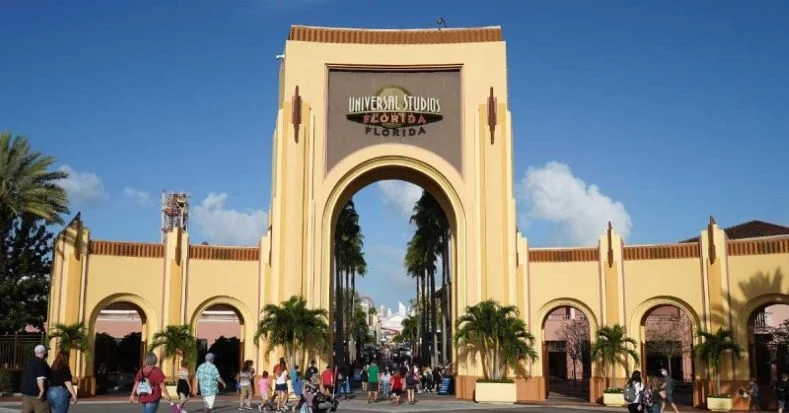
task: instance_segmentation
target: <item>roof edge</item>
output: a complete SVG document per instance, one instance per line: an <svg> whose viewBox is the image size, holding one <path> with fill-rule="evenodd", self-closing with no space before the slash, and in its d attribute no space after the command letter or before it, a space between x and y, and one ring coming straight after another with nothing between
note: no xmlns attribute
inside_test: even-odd
<svg viewBox="0 0 789 413"><path fill-rule="evenodd" d="M501 26L495 26L460 28L403 29L370 29L291 25L288 41L297 41L327 43L364 44L441 44L464 43L497 42L503 41Z"/></svg>

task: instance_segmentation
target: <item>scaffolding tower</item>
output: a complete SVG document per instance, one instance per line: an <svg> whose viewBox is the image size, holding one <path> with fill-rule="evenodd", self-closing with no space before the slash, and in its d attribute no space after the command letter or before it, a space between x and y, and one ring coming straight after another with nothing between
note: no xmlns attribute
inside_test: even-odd
<svg viewBox="0 0 789 413"><path fill-rule="evenodd" d="M162 242L165 242L166 233L176 228L180 228L184 231L188 231L189 203L189 194L185 192L173 192L163 191L162 196L162 205L161 209L162 213Z"/></svg>

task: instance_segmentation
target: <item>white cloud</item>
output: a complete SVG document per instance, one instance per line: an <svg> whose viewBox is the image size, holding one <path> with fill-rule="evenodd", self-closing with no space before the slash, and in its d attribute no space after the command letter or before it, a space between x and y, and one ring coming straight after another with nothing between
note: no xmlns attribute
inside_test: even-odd
<svg viewBox="0 0 789 413"><path fill-rule="evenodd" d="M405 217L410 218L413 212L413 207L422 195L423 189L416 185L404 181L388 180L377 182L378 187L381 191L381 200L385 206L395 209L395 212Z"/></svg>
<svg viewBox="0 0 789 413"><path fill-rule="evenodd" d="M408 298L415 296L415 281L408 275L404 266L405 247L382 244L371 244L364 247L368 269L367 275L363 278L357 278L356 283L359 294L370 296L375 302L377 306L383 304L396 309L397 301L407 302Z"/></svg>
<svg viewBox="0 0 789 413"><path fill-rule="evenodd" d="M194 222L208 243L226 245L255 245L266 232L268 216L266 212L260 209L254 210L240 211L225 208L228 195L224 193L216 193L212 192L197 206L193 210L191 214Z"/></svg>
<svg viewBox="0 0 789 413"><path fill-rule="evenodd" d="M519 201L528 206L527 219L544 220L558 224L569 242L583 245L596 244L599 237L604 231L609 220L617 232L625 238L629 235L632 225L631 219L623 204L601 194L597 186L588 184L573 174L569 166L558 162L549 162L542 168L529 167L517 188Z"/></svg>
<svg viewBox="0 0 789 413"><path fill-rule="evenodd" d="M128 197L133 199L139 204L144 206L148 206L153 205L150 193L142 191L137 190L130 187L125 187L123 190L123 194Z"/></svg>
<svg viewBox="0 0 789 413"><path fill-rule="evenodd" d="M95 174L88 172L78 172L66 164L58 169L67 173L68 177L59 183L65 189L69 196L70 201L76 204L84 204L101 200L107 198L101 179Z"/></svg>

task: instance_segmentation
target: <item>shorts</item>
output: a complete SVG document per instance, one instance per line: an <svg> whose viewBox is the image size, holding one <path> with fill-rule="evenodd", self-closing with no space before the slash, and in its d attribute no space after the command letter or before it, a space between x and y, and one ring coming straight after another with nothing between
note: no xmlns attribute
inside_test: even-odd
<svg viewBox="0 0 789 413"><path fill-rule="evenodd" d="M190 395L190 389L188 384L186 380L182 379L179 379L177 383L177 393L180 395L184 395L187 399Z"/></svg>
<svg viewBox="0 0 789 413"><path fill-rule="evenodd" d="M379 383L377 382L369 382L368 385L368 391L371 392L378 392L379 390Z"/></svg>
<svg viewBox="0 0 789 413"><path fill-rule="evenodd" d="M251 397L251 385L246 385L244 386L240 386L240 394L241 398L246 398Z"/></svg>
<svg viewBox="0 0 789 413"><path fill-rule="evenodd" d="M334 386L330 385L326 385L325 388L328 393L333 393L334 391Z"/></svg>
<svg viewBox="0 0 789 413"><path fill-rule="evenodd" d="M213 409L216 399L216 395L212 395L206 396L204 394L203 399L203 404L205 409Z"/></svg>
<svg viewBox="0 0 789 413"><path fill-rule="evenodd" d="M275 384L275 392L288 392L288 388L287 383L282 383L284 384Z"/></svg>
<svg viewBox="0 0 789 413"><path fill-rule="evenodd" d="M403 394L403 390L398 388L393 390L392 393L397 396L401 396Z"/></svg>
<svg viewBox="0 0 789 413"><path fill-rule="evenodd" d="M784 409L785 404L785 400L781 399L779 399L778 402L778 408L780 409Z"/></svg>

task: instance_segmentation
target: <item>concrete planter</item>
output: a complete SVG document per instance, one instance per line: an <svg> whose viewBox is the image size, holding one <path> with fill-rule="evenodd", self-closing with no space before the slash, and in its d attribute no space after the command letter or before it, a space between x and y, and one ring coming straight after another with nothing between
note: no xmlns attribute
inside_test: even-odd
<svg viewBox="0 0 789 413"><path fill-rule="evenodd" d="M177 400L178 398L177 389L177 385L169 385L169 384L165 386L169 395L172 400Z"/></svg>
<svg viewBox="0 0 789 413"><path fill-rule="evenodd" d="M517 387L515 383L492 383L476 382L475 387L475 401L479 403L512 404L514 404L517 400Z"/></svg>
<svg viewBox="0 0 789 413"><path fill-rule="evenodd" d="M620 407L625 406L626 402L624 397L624 393L603 393L603 405L611 407Z"/></svg>
<svg viewBox="0 0 789 413"><path fill-rule="evenodd" d="M732 407L732 399L728 397L724 398L720 397L707 397L707 407L710 411L719 412L727 412L731 411Z"/></svg>

